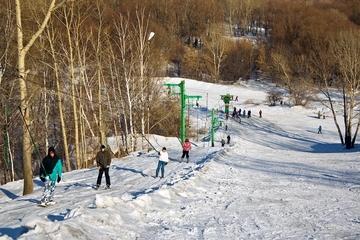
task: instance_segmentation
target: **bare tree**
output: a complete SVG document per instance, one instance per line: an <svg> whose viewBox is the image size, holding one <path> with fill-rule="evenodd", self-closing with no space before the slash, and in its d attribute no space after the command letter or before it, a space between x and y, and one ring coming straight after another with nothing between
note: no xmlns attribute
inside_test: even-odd
<svg viewBox="0 0 360 240"><path fill-rule="evenodd" d="M223 33L220 28L216 25L214 25L211 29L206 39L205 37L204 44L204 58L206 61L211 67L211 72L215 80L215 82L219 82L220 70L222 63L226 57L227 43L227 41Z"/></svg>
<svg viewBox="0 0 360 240"><path fill-rule="evenodd" d="M335 58L339 75L336 82L337 89L342 95L342 100L343 114L345 129L345 140L346 148L350 149L354 147L355 141L359 130L360 122L360 114L357 109L360 105L360 42L358 41L360 37L360 31L357 29L352 29L348 31L343 31L333 38L331 42L331 49ZM355 127L355 132L352 131L352 127Z"/></svg>
<svg viewBox="0 0 360 240"><path fill-rule="evenodd" d="M24 195L29 194L33 192L33 171L31 163L31 154L32 150L30 133L28 131L28 127L30 124L30 112L28 95L28 91L26 81L28 71L26 70L25 63L25 57L29 50L44 30L47 24L50 19L52 12L58 7L66 1L66 0L58 4L56 0L51 0L48 6L48 9L40 26L37 30L31 37L27 44L24 44L24 30L22 26L22 12L20 0L15 0L16 8L17 39L18 59L18 69L19 73L18 78L20 91L21 109L22 113L24 117L24 122L22 130L23 134L23 166L24 184L23 193Z"/></svg>
<svg viewBox="0 0 360 240"><path fill-rule="evenodd" d="M135 133L136 131L134 127L133 110L134 112L133 102L135 99L134 80L134 76L135 60L131 54L132 48L132 42L133 38L130 27L129 16L125 17L123 15L119 15L117 22L115 22L117 36L116 37L116 44L118 48L119 52L119 59L122 75L117 79L118 83L118 92L124 92L124 99L126 103L126 107L123 108L126 121L126 129L125 127L127 141L126 139L128 152L135 149ZM127 110L125 113L125 108Z"/></svg>

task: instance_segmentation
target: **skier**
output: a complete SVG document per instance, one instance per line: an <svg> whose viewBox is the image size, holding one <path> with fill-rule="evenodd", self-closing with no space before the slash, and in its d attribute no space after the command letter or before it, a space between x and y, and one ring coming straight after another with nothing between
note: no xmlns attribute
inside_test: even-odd
<svg viewBox="0 0 360 240"><path fill-rule="evenodd" d="M318 134L322 134L322 127L321 124L318 128Z"/></svg>
<svg viewBox="0 0 360 240"><path fill-rule="evenodd" d="M61 181L62 173L62 162L60 158L55 154L55 150L53 146L48 149L48 154L43 160L41 164L40 171L40 178L45 184L43 195L41 201L41 205L45 206L49 204L55 203L52 199L54 195L55 185L56 180L58 183Z"/></svg>
<svg viewBox="0 0 360 240"><path fill-rule="evenodd" d="M96 160L99 171L98 177L97 180L97 184L96 189L100 188L103 173L105 172L106 184L106 189L110 188L110 181L109 170L111 162L111 156L109 151L107 151L105 146L103 145L101 145L100 150L97 154L96 156Z"/></svg>
<svg viewBox="0 0 360 240"><path fill-rule="evenodd" d="M221 141L221 146L224 147L225 145L225 140L223 138Z"/></svg>
<svg viewBox="0 0 360 240"><path fill-rule="evenodd" d="M161 177L159 178L164 178L164 172L165 172L164 170L165 166L169 161L168 154L166 150L166 147L163 147L161 152L157 153L159 154L159 158L158 165L156 171L156 176L154 177L158 177L158 174L161 168Z"/></svg>
<svg viewBox="0 0 360 240"><path fill-rule="evenodd" d="M227 144L230 144L230 140L231 138L229 134L227 137Z"/></svg>
<svg viewBox="0 0 360 240"><path fill-rule="evenodd" d="M184 143L182 145L183 151L180 162L180 164L185 156L186 156L187 160L187 164L189 161L189 153L191 149L191 142L190 144L189 139L186 139Z"/></svg>
<svg viewBox="0 0 360 240"><path fill-rule="evenodd" d="M262 110L260 110L259 113L259 117L262 118Z"/></svg>

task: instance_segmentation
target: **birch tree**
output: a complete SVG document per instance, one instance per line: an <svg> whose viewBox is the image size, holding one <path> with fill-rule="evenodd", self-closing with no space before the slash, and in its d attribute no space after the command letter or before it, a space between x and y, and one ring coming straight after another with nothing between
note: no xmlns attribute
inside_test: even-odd
<svg viewBox="0 0 360 240"><path fill-rule="evenodd" d="M129 151L133 151L135 148L135 132L133 114L133 102L134 98L133 93L134 93L133 88L134 69L135 63L131 53L132 48L131 44L133 40L130 27L129 17L128 15L126 19L123 15L120 15L115 23L117 36L116 37L116 44L118 48L119 52L119 59L121 68L122 76L118 80L118 87L119 92L124 91L124 103L125 101L127 106L123 107L124 112L124 116L127 122L126 127L127 149Z"/></svg>
<svg viewBox="0 0 360 240"><path fill-rule="evenodd" d="M27 85L26 81L28 70L26 70L25 61L26 55L35 42L42 33L47 25L54 10L66 1L66 0L60 3L56 0L51 0L48 5L48 9L41 24L37 30L32 35L27 43L24 43L24 31L22 23L22 15L21 0L15 0L17 33L17 40L18 72L18 78L20 93L21 107L21 111L24 117L24 123L22 128L23 138L23 172L24 182L23 195L29 194L33 192L33 171L31 161L31 154L32 152L31 137L27 127L30 125L30 111Z"/></svg>

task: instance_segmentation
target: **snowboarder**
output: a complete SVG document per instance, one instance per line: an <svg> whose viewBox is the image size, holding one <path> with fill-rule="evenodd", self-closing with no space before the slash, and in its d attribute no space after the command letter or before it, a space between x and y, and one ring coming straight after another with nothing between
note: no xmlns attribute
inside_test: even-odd
<svg viewBox="0 0 360 240"><path fill-rule="evenodd" d="M231 138L229 134L227 137L227 144L230 144L230 140Z"/></svg>
<svg viewBox="0 0 360 240"><path fill-rule="evenodd" d="M321 124L318 128L318 134L322 134L322 127Z"/></svg>
<svg viewBox="0 0 360 240"><path fill-rule="evenodd" d="M259 117L262 118L262 110L260 110L259 113Z"/></svg>
<svg viewBox="0 0 360 240"><path fill-rule="evenodd" d="M224 147L225 145L225 140L223 138L221 141L221 146Z"/></svg>
<svg viewBox="0 0 360 240"><path fill-rule="evenodd" d="M103 145L101 145L100 150L97 154L96 157L97 166L99 170L99 174L98 175L96 189L100 188L103 173L105 172L106 184L106 189L110 188L111 183L110 182L109 170L111 162L111 156L109 151L107 151L105 146Z"/></svg>
<svg viewBox="0 0 360 240"><path fill-rule="evenodd" d="M182 145L183 151L180 162L182 162L183 159L186 155L187 162L188 164L189 160L189 153L191 149L191 142L190 144L189 139L186 139L184 143Z"/></svg>
<svg viewBox="0 0 360 240"><path fill-rule="evenodd" d="M42 160L40 170L40 178L45 184L43 195L41 201L41 205L45 206L52 203L55 203L52 198L53 198L54 194L56 180L58 183L61 181L62 175L62 162L60 158L56 155L54 147L50 147L48 150L48 155Z"/></svg>
<svg viewBox="0 0 360 240"><path fill-rule="evenodd" d="M158 165L156 171L156 176L154 177L158 177L158 174L161 168L161 178L164 178L164 174L165 170L164 171L165 166L169 161L168 154L166 150L166 147L163 147L161 152L157 153L159 154L159 158Z"/></svg>

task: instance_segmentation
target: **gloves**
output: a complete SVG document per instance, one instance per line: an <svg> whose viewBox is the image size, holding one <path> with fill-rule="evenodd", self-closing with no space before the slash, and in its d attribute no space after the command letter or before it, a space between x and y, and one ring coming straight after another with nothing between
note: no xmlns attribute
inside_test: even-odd
<svg viewBox="0 0 360 240"><path fill-rule="evenodd" d="M61 177L59 176L58 175L57 182L58 184L61 180Z"/></svg>
<svg viewBox="0 0 360 240"><path fill-rule="evenodd" d="M169 163L167 162L164 164L167 165Z"/></svg>
<svg viewBox="0 0 360 240"><path fill-rule="evenodd" d="M45 178L40 176L41 181L44 182L45 182L46 179Z"/></svg>

